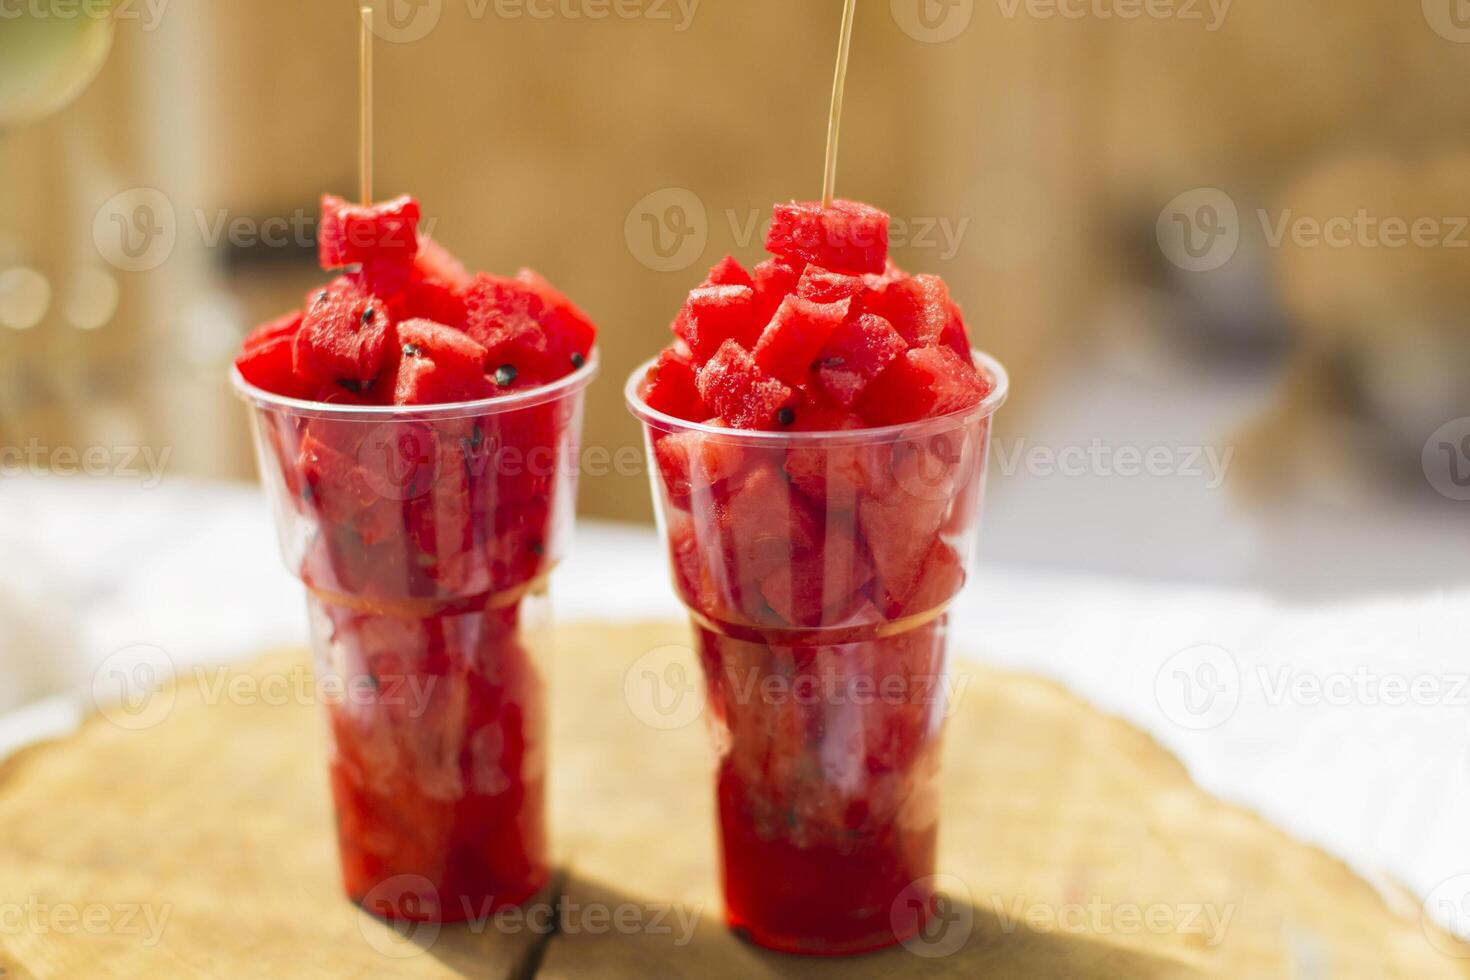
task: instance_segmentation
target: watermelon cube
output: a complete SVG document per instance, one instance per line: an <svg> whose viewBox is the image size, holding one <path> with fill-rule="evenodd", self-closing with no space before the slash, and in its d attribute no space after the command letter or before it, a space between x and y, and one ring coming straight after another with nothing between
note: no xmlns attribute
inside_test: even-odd
<svg viewBox="0 0 1470 980"><path fill-rule="evenodd" d="M448 326L425 320L413 320L398 324L399 360L394 392L394 404L413 405L469 401L489 397L493 394L493 387L484 372L485 348L463 333Z"/></svg>
<svg viewBox="0 0 1470 980"><path fill-rule="evenodd" d="M371 385L382 367L385 350L392 338L392 325L384 303L363 290L350 278L341 277L312 297L293 343L293 369L302 381L321 387L337 385L349 392L359 392Z"/></svg>
<svg viewBox="0 0 1470 980"><path fill-rule="evenodd" d="M786 297L795 291L803 274L804 264L791 262L782 258L772 258L757 264L753 273L756 301L755 320L764 328Z"/></svg>
<svg viewBox="0 0 1470 980"><path fill-rule="evenodd" d="M763 323L757 323L755 316L755 294L750 286L710 286L697 288L691 292L673 327L674 333L688 345L696 361L702 364L709 360L727 340L734 340L749 349L758 340Z"/></svg>
<svg viewBox="0 0 1470 980"><path fill-rule="evenodd" d="M885 276L868 289L863 298L864 309L887 319L910 346L927 346L934 343L948 319L949 298L947 288L939 277L930 275L909 276L901 274L892 278Z"/></svg>
<svg viewBox="0 0 1470 980"><path fill-rule="evenodd" d="M294 341L303 321L302 313L292 313L263 325L249 335L244 342L242 352L234 362L242 377L251 384L263 390L290 398L309 399L314 395L314 387L300 381L294 373L293 360Z"/></svg>
<svg viewBox="0 0 1470 980"><path fill-rule="evenodd" d="M413 262L419 251L417 228L421 216L418 202L407 196L368 206L353 204L333 195L323 195L318 237L321 267L330 270L356 264L386 263L407 266Z"/></svg>
<svg viewBox="0 0 1470 980"><path fill-rule="evenodd" d="M540 378L552 369L552 358L546 332L538 320L545 315L545 301L538 291L523 281L482 273L475 276L463 295L466 311L466 333L486 350L486 370L493 374L505 368L500 377L524 381Z"/></svg>
<svg viewBox="0 0 1470 980"><path fill-rule="evenodd" d="M828 304L820 304L793 295L786 297L760 338L753 352L757 364L768 373L794 386L808 382L813 362L832 336L848 317L852 301L848 299Z"/></svg>
<svg viewBox="0 0 1470 980"><path fill-rule="evenodd" d="M976 405L989 393L990 387L970 363L964 361L949 347L924 347L911 349L868 385L857 402L856 410L870 425L877 426L902 424L961 411Z"/></svg>
<svg viewBox="0 0 1470 980"><path fill-rule="evenodd" d="M908 346L891 324L879 315L864 313L842 324L832 336L817 358L817 378L821 386L832 399L849 409L855 405L868 385L904 354Z"/></svg>
<svg viewBox="0 0 1470 980"><path fill-rule="evenodd" d="M536 315L547 335L547 346L553 377L558 377L570 370L579 369L590 356L596 338L596 328L591 318L542 276L529 268L522 268L515 277L540 297L541 305Z"/></svg>
<svg viewBox="0 0 1470 980"><path fill-rule="evenodd" d="M880 210L858 202L837 199L825 210L819 202L796 202L775 205L773 220L766 241L766 249L776 255L820 266L833 271L858 274L883 272L888 252L889 216Z"/></svg>
<svg viewBox="0 0 1470 980"><path fill-rule="evenodd" d="M654 445L654 454L668 495L676 505L687 507L693 495L708 493L740 474L745 454L741 446L714 438L704 433L690 431L673 433L658 438Z"/></svg>
<svg viewBox="0 0 1470 980"><path fill-rule="evenodd" d="M380 543L400 532L402 526L399 503L380 494L360 466L357 458L319 441L308 431L301 441L299 468L311 493L311 500L326 521L354 532L368 545Z"/></svg>
<svg viewBox="0 0 1470 980"><path fill-rule="evenodd" d="M732 256L727 255L711 269L704 283L705 286L726 285L754 287L754 281L750 273Z"/></svg>
<svg viewBox="0 0 1470 980"><path fill-rule="evenodd" d="M807 267L797 285L796 294L801 297L819 303L832 303L859 297L865 288L861 277L834 272L813 265Z"/></svg>
<svg viewBox="0 0 1470 980"><path fill-rule="evenodd" d="M696 367L688 354L673 348L662 352L655 366L650 369L641 394L647 404L657 411L688 421L702 421L712 414L703 402L696 385Z"/></svg>
<svg viewBox="0 0 1470 980"><path fill-rule="evenodd" d="M794 554L789 562L781 562L761 581L761 594L771 608L787 625L809 628L836 624L848 615L863 589L873 580L874 571L872 563L850 524L833 521L830 516L816 547Z"/></svg>
<svg viewBox="0 0 1470 980"><path fill-rule="evenodd" d="M751 354L735 340L727 340L699 371L696 377L696 386L705 404L735 428L770 429L778 425L795 397L793 390L761 369Z"/></svg>
<svg viewBox="0 0 1470 980"><path fill-rule="evenodd" d="M928 558L939 538L938 534L949 507L949 500L913 494L896 483L886 494L862 499L858 505L858 524L871 554L876 574L875 597L885 612L891 615L906 605L915 594Z"/></svg>

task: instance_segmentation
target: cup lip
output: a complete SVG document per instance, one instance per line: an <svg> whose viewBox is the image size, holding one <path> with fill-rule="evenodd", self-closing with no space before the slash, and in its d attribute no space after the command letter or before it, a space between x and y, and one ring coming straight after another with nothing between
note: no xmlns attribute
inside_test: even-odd
<svg viewBox="0 0 1470 980"><path fill-rule="evenodd" d="M311 418L350 420L400 419L435 420L493 415L542 405L585 389L598 374L600 367L600 349L594 345L585 364L568 375L546 384L505 395L464 402L427 405L346 405L296 399L268 392L248 382L234 364L230 367L230 378L237 396L258 408Z"/></svg>
<svg viewBox="0 0 1470 980"><path fill-rule="evenodd" d="M826 430L797 432L724 428L677 418L652 408L637 391L650 368L656 364L658 356L641 363L630 375L625 385L625 398L631 412L643 422L671 430L692 431L727 440L747 441L751 444L805 443L820 444L842 444L912 438L933 431L946 431L992 416L1005 402L1009 393L1009 374L999 360L977 348L971 348L972 359L976 367L990 376L995 385L989 395L970 408L940 416L889 426L850 430Z"/></svg>

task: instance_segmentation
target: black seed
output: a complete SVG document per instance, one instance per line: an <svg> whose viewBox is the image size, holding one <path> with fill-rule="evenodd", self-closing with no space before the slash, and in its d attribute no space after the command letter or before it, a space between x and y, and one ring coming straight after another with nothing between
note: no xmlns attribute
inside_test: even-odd
<svg viewBox="0 0 1470 980"><path fill-rule="evenodd" d="M323 290L317 294L316 303L319 304L327 299L330 293L326 290Z"/></svg>
<svg viewBox="0 0 1470 980"><path fill-rule="evenodd" d="M418 357L422 355L422 350L418 345L411 343L403 345L403 355L409 357Z"/></svg>
<svg viewBox="0 0 1470 980"><path fill-rule="evenodd" d="M795 410L789 407L784 407L778 413L777 420L780 425L785 426L789 426L793 424L796 418Z"/></svg>
<svg viewBox="0 0 1470 980"><path fill-rule="evenodd" d="M477 422L472 426L472 432L469 443L472 450L478 450L482 444L483 440L483 434Z"/></svg>
<svg viewBox="0 0 1470 980"><path fill-rule="evenodd" d="M371 322L375 314L375 310L372 306L368 306L363 311L361 317L361 321L363 324L367 324Z"/></svg>
<svg viewBox="0 0 1470 980"><path fill-rule="evenodd" d="M543 556L545 552L544 544L539 541L532 542L531 549L532 553L537 556Z"/></svg>
<svg viewBox="0 0 1470 980"><path fill-rule="evenodd" d="M301 494L302 499L308 503L312 502L315 496L315 492L311 485L307 484L302 487Z"/></svg>
<svg viewBox="0 0 1470 980"><path fill-rule="evenodd" d="M507 387L513 385L519 373L514 365L504 365L497 369L494 375L494 379L497 385L501 387Z"/></svg>
<svg viewBox="0 0 1470 980"><path fill-rule="evenodd" d="M573 353L571 356L571 363L574 369L580 369L586 364L586 358L581 353Z"/></svg>
<svg viewBox="0 0 1470 980"><path fill-rule="evenodd" d="M339 386L354 394L360 394L362 390L362 386L360 382L350 379L342 379L337 382Z"/></svg>

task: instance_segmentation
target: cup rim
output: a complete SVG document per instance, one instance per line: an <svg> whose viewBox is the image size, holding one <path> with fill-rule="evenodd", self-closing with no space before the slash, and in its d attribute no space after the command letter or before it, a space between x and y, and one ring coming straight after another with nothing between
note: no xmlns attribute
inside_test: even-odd
<svg viewBox="0 0 1470 980"><path fill-rule="evenodd" d="M258 408L284 412L301 417L344 420L375 420L387 418L422 420L436 420L493 415L542 405L585 389L600 370L600 350L595 345L583 366L557 380L510 394L463 402L427 405L349 405L296 399L268 392L248 382L232 363L230 377L236 396Z"/></svg>
<svg viewBox="0 0 1470 980"><path fill-rule="evenodd" d="M624 389L625 399L632 414L643 422L674 430L693 431L731 441L738 440L756 444L796 443L841 444L912 438L931 432L946 431L993 415L1005 402L1009 393L1009 374L999 360L977 348L971 348L972 359L976 367L990 376L995 385L989 395L970 408L944 415L888 426L851 430L825 430L800 432L723 428L681 419L656 410L647 404L638 390L649 369L657 363L657 356L642 363L629 376Z"/></svg>

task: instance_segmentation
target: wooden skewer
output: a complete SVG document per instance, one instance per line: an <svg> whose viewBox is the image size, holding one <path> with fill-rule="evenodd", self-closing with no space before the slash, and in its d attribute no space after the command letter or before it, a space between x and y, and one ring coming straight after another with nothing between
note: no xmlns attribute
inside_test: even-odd
<svg viewBox="0 0 1470 980"><path fill-rule="evenodd" d="M822 203L824 209L831 207L834 198L840 126L856 5L856 0L845 0L838 55L829 120L824 177Z"/></svg>
<svg viewBox="0 0 1470 980"><path fill-rule="evenodd" d="M360 195L361 203L365 206L371 205L373 196L373 34L372 30L373 12L371 7L365 5L360 8L361 20L360 55Z"/></svg>

